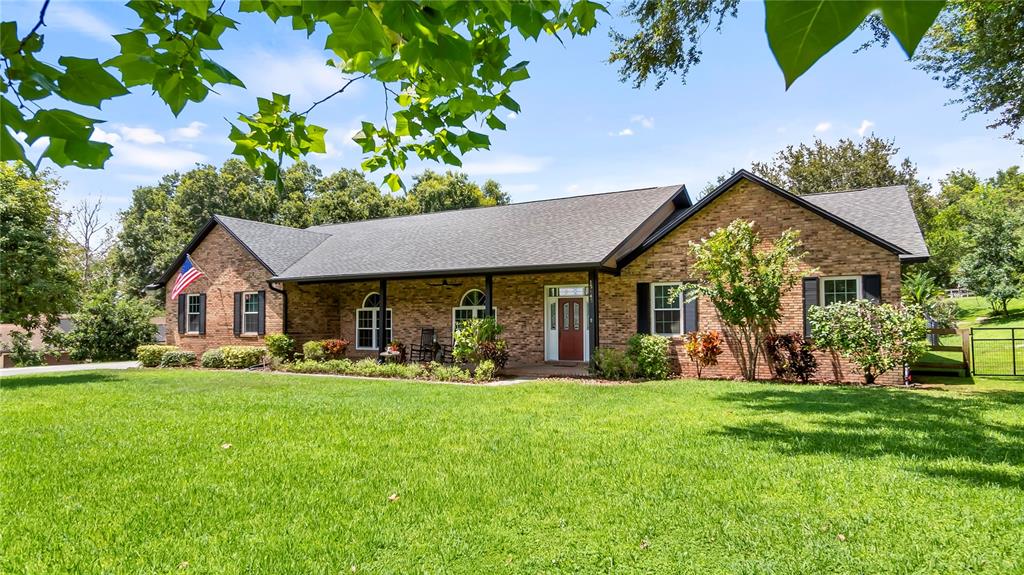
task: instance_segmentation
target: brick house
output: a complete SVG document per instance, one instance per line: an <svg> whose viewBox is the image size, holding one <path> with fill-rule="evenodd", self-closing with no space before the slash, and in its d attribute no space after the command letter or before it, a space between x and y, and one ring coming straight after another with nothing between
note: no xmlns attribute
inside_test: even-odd
<svg viewBox="0 0 1024 575"><path fill-rule="evenodd" d="M785 295L780 332L807 331L807 308L860 297L894 304L899 298L901 267L929 256L904 186L795 196L748 172L741 170L697 202L692 202L683 186L660 187L297 229L221 216L211 218L152 289L173 284L187 253L205 274L176 299L166 298L168 342L197 352L227 344L260 345L266 333L286 332L300 343L313 339L345 338L352 357L377 355L392 339L415 344L423 328L434 328L439 340L449 341L460 320L491 314L504 326L513 364L586 363L597 346L623 347L632 333L654 333L670 337L675 367L685 377L694 371L680 351L685 332L720 327L711 303L671 301L666 295L677 285L695 280L687 244L740 217L754 222L762 238L772 240L788 228L799 230L806 255L803 265L817 272ZM860 380L849 367L822 353L819 377L825 380ZM708 377L739 377L739 368L728 350ZM771 376L764 361L762 377Z"/></svg>

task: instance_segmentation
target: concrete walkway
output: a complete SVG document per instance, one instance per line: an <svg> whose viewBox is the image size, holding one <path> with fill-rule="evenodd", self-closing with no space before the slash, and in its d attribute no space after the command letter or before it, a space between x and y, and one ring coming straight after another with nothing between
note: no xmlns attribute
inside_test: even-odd
<svg viewBox="0 0 1024 575"><path fill-rule="evenodd" d="M138 361L124 361L122 362L109 362L43 366L12 368L8 368L0 369L0 377L15 375L44 374L49 373L82 371L105 370L120 370L138 367Z"/></svg>

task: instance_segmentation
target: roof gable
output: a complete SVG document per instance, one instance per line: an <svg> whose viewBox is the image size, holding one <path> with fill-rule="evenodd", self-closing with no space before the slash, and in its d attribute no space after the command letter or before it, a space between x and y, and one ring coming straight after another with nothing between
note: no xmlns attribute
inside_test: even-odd
<svg viewBox="0 0 1024 575"><path fill-rule="evenodd" d="M909 198L906 185L891 186L804 195L803 199L842 218L863 229L896 244L907 253L900 256L904 259L928 258L929 253L923 234Z"/></svg>
<svg viewBox="0 0 1024 575"><path fill-rule="evenodd" d="M889 251L902 257L911 254L907 250L882 237L855 224L819 206L803 197L792 194L746 170L739 170L708 194L688 208L677 212L645 240L631 253L619 262L620 267L627 265L655 244L742 180L746 180L755 183L793 203Z"/></svg>

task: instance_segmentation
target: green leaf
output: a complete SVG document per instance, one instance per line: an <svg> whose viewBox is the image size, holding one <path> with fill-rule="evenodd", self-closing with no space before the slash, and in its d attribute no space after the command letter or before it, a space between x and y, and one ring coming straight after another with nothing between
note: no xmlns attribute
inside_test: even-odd
<svg viewBox="0 0 1024 575"><path fill-rule="evenodd" d="M201 65L201 69L204 77L210 84L223 83L239 87L245 88L244 83L230 71L211 60L204 59Z"/></svg>
<svg viewBox="0 0 1024 575"><path fill-rule="evenodd" d="M88 140L93 129L93 125L98 121L67 110L57 109L44 109L37 112L30 122L26 122L25 131L28 137L27 142L31 144L41 137L47 137L68 140Z"/></svg>
<svg viewBox="0 0 1024 575"><path fill-rule="evenodd" d="M384 178L384 182L388 185L392 192L396 192L405 187L400 177L395 173L391 173Z"/></svg>
<svg viewBox="0 0 1024 575"><path fill-rule="evenodd" d="M68 140L57 138L51 138L49 144L42 157L50 158L53 162L62 167L71 166L87 169L93 169L102 168L111 155L112 146L106 143L80 139Z"/></svg>
<svg viewBox="0 0 1024 575"><path fill-rule="evenodd" d="M946 3L945 0L882 0L878 2L881 10L883 21L897 39L907 56L911 57L925 34L935 21Z"/></svg>
<svg viewBox="0 0 1024 575"><path fill-rule="evenodd" d="M945 2L934 0L920 1L898 0L766 0L766 31L771 49L784 75L787 88L818 60L852 33L873 10L880 10L884 20L909 56L913 53L924 34L934 21Z"/></svg>
<svg viewBox="0 0 1024 575"><path fill-rule="evenodd" d="M17 23L13 21L0 22L0 53L5 57L9 57L17 52L20 43L17 31Z"/></svg>
<svg viewBox="0 0 1024 575"><path fill-rule="evenodd" d="M358 7L351 7L342 14L330 14L325 19L331 29L331 33L326 40L325 47L337 53L341 58L346 59L359 52L365 52L378 53L390 47L382 26L377 17L371 9Z"/></svg>
<svg viewBox="0 0 1024 575"><path fill-rule="evenodd" d="M856 29L873 8L872 3L853 0L766 0L766 31L770 46L777 61L783 71L787 88L819 59Z"/></svg>
<svg viewBox="0 0 1024 575"><path fill-rule="evenodd" d="M210 8L212 4L211 0L171 0L171 4L181 8L191 15L202 20L206 19Z"/></svg>
<svg viewBox="0 0 1024 575"><path fill-rule="evenodd" d="M171 109L172 112L176 117L184 107L188 99L188 95L180 75L176 73L171 73L166 79L161 82L155 82L154 85L158 94Z"/></svg>
<svg viewBox="0 0 1024 575"><path fill-rule="evenodd" d="M61 96L70 101L81 104L93 106L98 108L103 101L119 96L127 94L128 90L113 76L103 68L96 59L87 59L66 56L59 58L59 63L66 68L65 75L58 80Z"/></svg>
<svg viewBox="0 0 1024 575"><path fill-rule="evenodd" d="M104 65L115 67L120 71L122 80L125 86L129 87L134 86L152 84L160 67L151 57L147 56L132 54L123 54L107 61Z"/></svg>
<svg viewBox="0 0 1024 575"><path fill-rule="evenodd" d="M22 144L12 133L8 125L0 126L0 161L8 161L15 160L27 162ZM4 119L6 123L6 116Z"/></svg>

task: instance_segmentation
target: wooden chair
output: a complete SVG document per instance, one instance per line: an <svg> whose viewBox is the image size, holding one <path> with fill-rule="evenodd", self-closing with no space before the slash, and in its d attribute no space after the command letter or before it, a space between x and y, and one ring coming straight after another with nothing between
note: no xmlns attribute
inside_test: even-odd
<svg viewBox="0 0 1024 575"><path fill-rule="evenodd" d="M417 361L421 362L433 360L436 337L436 333L434 327L426 327L421 329L421 335L419 344L411 344L409 359L413 361Z"/></svg>

